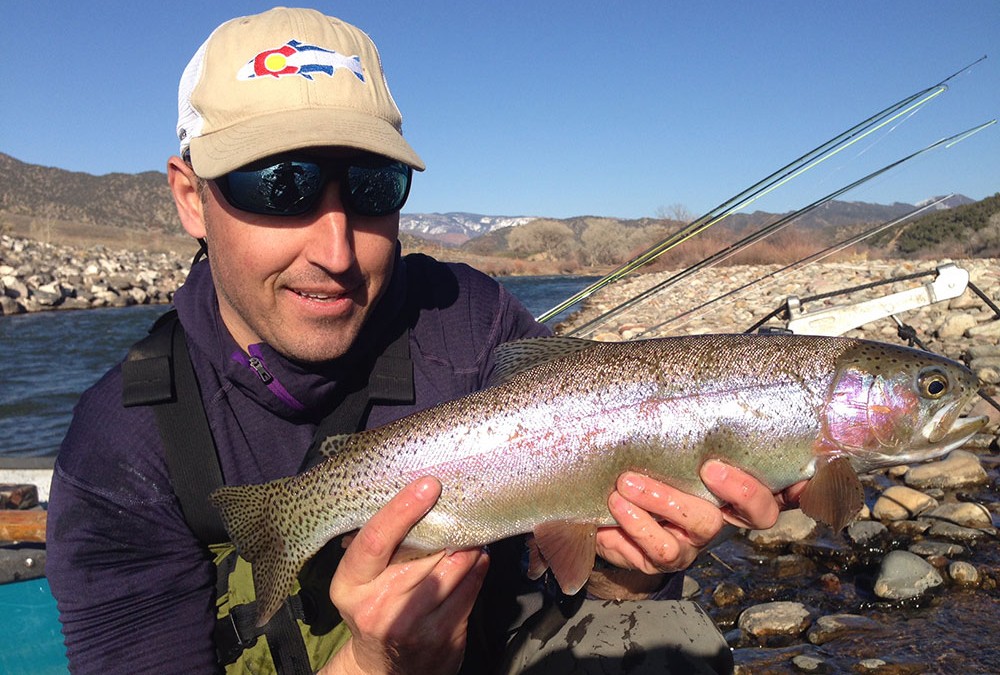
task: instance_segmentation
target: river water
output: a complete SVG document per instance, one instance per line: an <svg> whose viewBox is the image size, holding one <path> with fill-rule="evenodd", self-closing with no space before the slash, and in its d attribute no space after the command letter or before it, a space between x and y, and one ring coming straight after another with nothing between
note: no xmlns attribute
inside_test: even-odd
<svg viewBox="0 0 1000 675"><path fill-rule="evenodd" d="M127 308L45 312L0 317L0 456L42 456L55 454L68 425L73 407L82 392L125 356L129 347L144 335L157 317L166 310L167 306L136 306ZM500 279L525 305L535 317L588 284L594 278L584 277L548 276L544 277L509 277Z"/></svg>

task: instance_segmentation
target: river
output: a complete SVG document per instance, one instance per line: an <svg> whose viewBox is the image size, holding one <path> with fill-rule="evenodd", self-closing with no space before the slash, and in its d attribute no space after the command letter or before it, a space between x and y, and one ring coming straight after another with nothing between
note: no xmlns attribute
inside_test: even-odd
<svg viewBox="0 0 1000 675"><path fill-rule="evenodd" d="M55 454L68 426L73 407L81 394L125 355L130 345L145 335L150 325L168 307L147 305L126 308L44 312L0 317L0 456L42 456ZM525 305L536 317L587 285L594 278L570 276L547 276L543 277L506 277L500 279Z"/></svg>

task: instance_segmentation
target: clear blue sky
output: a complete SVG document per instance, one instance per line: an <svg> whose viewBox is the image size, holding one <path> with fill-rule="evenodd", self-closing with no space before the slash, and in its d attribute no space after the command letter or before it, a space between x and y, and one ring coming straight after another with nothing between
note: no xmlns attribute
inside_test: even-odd
<svg viewBox="0 0 1000 675"><path fill-rule="evenodd" d="M844 2L781 1L725 2L464 1L328 2L312 5L364 28L379 46L394 96L404 115L404 132L429 166L415 181L407 212L464 211L496 215L643 217L676 203L699 215L813 147L901 98L937 82L987 53L988 59L952 82L951 90L872 143L866 141L751 207L772 211L795 209L927 144L1000 115L1000 0ZM26 162L91 173L162 171L167 157L175 152L176 86L185 63L214 27L226 19L267 9L274 3L191 0L165 2L6 0L0 30L7 56L1 87L0 151ZM933 152L843 199L887 203L956 192L978 199L1000 192L1000 128L999 124L950 149Z"/></svg>

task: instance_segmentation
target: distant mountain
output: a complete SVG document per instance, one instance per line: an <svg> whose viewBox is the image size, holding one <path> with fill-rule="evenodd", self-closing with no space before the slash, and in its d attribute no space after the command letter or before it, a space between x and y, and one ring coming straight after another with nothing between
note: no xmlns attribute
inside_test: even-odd
<svg viewBox="0 0 1000 675"><path fill-rule="evenodd" d="M972 203L976 201L962 195L952 195L933 208L932 211L941 211ZM931 203L941 198L943 196L936 196L919 202L914 206L921 207Z"/></svg>
<svg viewBox="0 0 1000 675"><path fill-rule="evenodd" d="M531 221L533 217L520 216L516 217L502 216L490 216L458 212L441 214L436 213L426 214L401 214L400 225L401 230L425 239L436 241L447 245L456 246L469 240L499 229L521 225Z"/></svg>
<svg viewBox="0 0 1000 675"><path fill-rule="evenodd" d="M0 214L58 221L69 221L87 224L113 225L119 227L138 230L158 230L174 233L182 232L164 173L151 171L137 174L112 173L100 176L25 163L0 152Z"/></svg>
<svg viewBox="0 0 1000 675"><path fill-rule="evenodd" d="M0 232L5 224L24 227L26 223L57 222L72 225L97 225L134 231L156 231L173 234L182 232L163 172L113 173L100 176L25 163L0 152ZM540 218L529 216L496 216L459 212L423 214L402 213L400 230L408 243L411 237L432 241L437 246L459 247L472 253L515 255L527 246L526 237L515 247L508 245L509 233L530 223L539 230L534 237L554 236L550 223L557 223L584 247L584 239L596 240L595 230L602 229L632 238L637 230L645 230L652 236L681 226L677 221L649 218L629 220L589 216L562 219ZM913 210L914 206L900 202L889 205L834 201L802 217L796 224L798 231L814 228L837 232L864 224L885 222ZM774 221L782 215L758 211L749 214L735 213L714 229L736 234ZM957 194L946 202L947 208L974 203L968 198Z"/></svg>

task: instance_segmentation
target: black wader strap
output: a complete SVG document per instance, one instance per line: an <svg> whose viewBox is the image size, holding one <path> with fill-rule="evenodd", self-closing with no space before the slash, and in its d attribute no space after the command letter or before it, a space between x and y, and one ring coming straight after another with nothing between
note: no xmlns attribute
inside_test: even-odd
<svg viewBox="0 0 1000 675"><path fill-rule="evenodd" d="M152 405L165 448L168 471L188 526L205 545L230 541L221 518L207 497L223 483L223 476L183 332L174 309L158 318L146 338L132 346L123 367L123 403L125 407ZM276 670L283 675L305 675L312 672L307 651L296 621L304 619L303 599L297 595L290 598L263 628L256 627L256 602L230 608L229 616L217 621L214 637L221 663L232 663L262 635L266 636ZM409 348L409 330L404 326L401 333L376 360L367 383L351 393L319 424L303 468L317 464L323 458L317 450L328 436L357 431L364 427L371 400L412 404L415 398L413 372ZM219 569L217 583L223 591L228 587L229 570Z"/></svg>
<svg viewBox="0 0 1000 675"><path fill-rule="evenodd" d="M182 329L173 311L166 314L155 323L148 336L131 348L123 367L123 404L127 407L137 405L152 405L165 448L167 468L186 521L200 541L206 545L230 541L221 517L208 498L212 491L224 484L215 446ZM260 632L268 636L268 644L277 673L284 675L308 675L312 672L306 648L291 606L287 602ZM234 661L244 649L256 642L256 634L247 642L232 621L223 619L216 622L217 651L226 664ZM219 627L231 626L236 635L225 636ZM240 646L233 659L232 647L234 643Z"/></svg>
<svg viewBox="0 0 1000 675"><path fill-rule="evenodd" d="M185 519L200 541L209 544L227 542L229 538L219 513L208 499L211 492L224 485L214 443L187 348L183 330L174 312L167 321L159 320L150 335L132 348L123 366L123 377L126 384L123 390L124 405L151 405L156 416L159 429L164 441L167 467Z"/></svg>
<svg viewBox="0 0 1000 675"><path fill-rule="evenodd" d="M314 466L324 459L319 451L322 444L328 437L363 430L372 401L396 403L411 403L415 400L414 379L409 346L409 329L404 329L376 360L366 384L348 394L332 412L320 422L300 470L304 471Z"/></svg>

